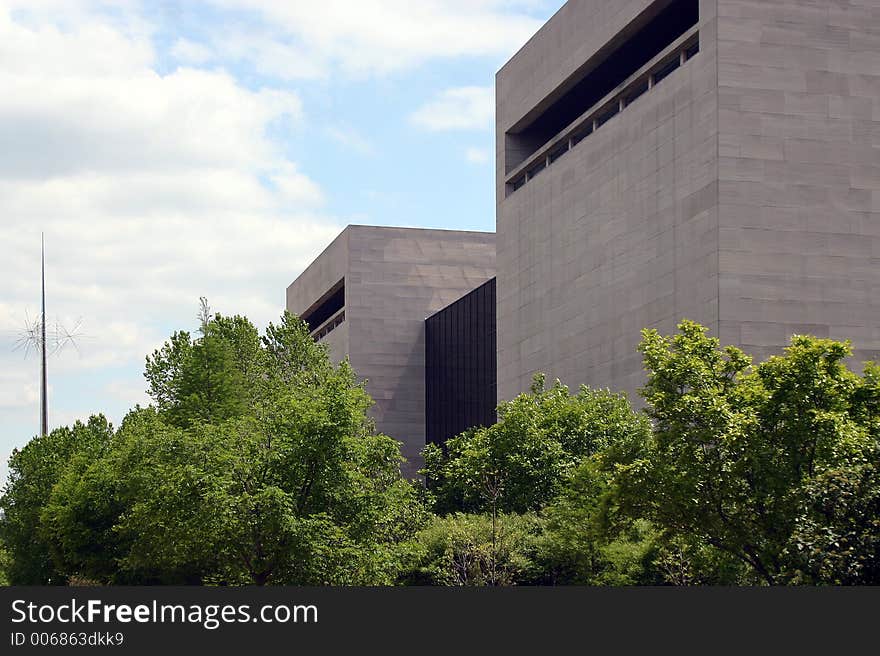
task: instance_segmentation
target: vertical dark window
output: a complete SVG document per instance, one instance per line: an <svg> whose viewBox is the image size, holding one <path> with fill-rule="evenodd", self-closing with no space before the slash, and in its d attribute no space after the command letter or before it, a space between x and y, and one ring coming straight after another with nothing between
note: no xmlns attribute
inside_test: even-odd
<svg viewBox="0 0 880 656"><path fill-rule="evenodd" d="M426 438L428 442L439 444L471 427L490 425L495 422L496 394L496 309L496 286L493 278L426 320Z"/></svg>

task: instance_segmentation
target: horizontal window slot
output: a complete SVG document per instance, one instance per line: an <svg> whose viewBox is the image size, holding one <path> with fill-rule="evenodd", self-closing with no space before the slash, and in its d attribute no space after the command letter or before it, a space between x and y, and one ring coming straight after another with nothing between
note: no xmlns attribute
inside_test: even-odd
<svg viewBox="0 0 880 656"><path fill-rule="evenodd" d="M699 32L695 30L684 36L659 56L655 62L650 62L634 75L617 93L603 99L601 103L590 109L562 131L513 171L506 187L508 195L524 186L541 171L552 164L607 122L618 114L623 112L637 99L651 92L655 87L699 52Z"/></svg>
<svg viewBox="0 0 880 656"><path fill-rule="evenodd" d="M620 110L618 103L614 103L608 110L596 117L595 124L598 127L600 127L606 123L612 118L618 114Z"/></svg>
<svg viewBox="0 0 880 656"><path fill-rule="evenodd" d="M654 84L658 83L667 77L674 71L681 66L680 57L676 57L663 65L663 66L654 73Z"/></svg>
<svg viewBox="0 0 880 656"><path fill-rule="evenodd" d="M645 78L640 80L629 89L627 91L623 97L626 106L628 106L634 102L638 98L645 94L649 89L649 78Z"/></svg>
<svg viewBox="0 0 880 656"><path fill-rule="evenodd" d="M590 60L584 63L584 72L579 80L568 84L569 89L540 114L524 126L514 128L506 134L506 165L508 174L528 160L547 142L586 111L623 84L638 71L699 23L699 0L673 0L667 4L659 1L650 7L619 34L612 39Z"/></svg>
<svg viewBox="0 0 880 656"><path fill-rule="evenodd" d="M567 153L569 149L568 143L567 141L562 144L551 151L548 157L551 164L556 161Z"/></svg>
<svg viewBox="0 0 880 656"><path fill-rule="evenodd" d="M313 334L312 336L315 341L319 341L325 337L337 327L345 321L345 311L343 310L333 317L317 330Z"/></svg>
<svg viewBox="0 0 880 656"><path fill-rule="evenodd" d="M313 332L324 324L329 319L335 315L345 307L345 291L344 278L338 282L315 303L300 316L308 325L310 332Z"/></svg>
<svg viewBox="0 0 880 656"><path fill-rule="evenodd" d="M533 179L535 177L542 171L546 168L546 160L539 160L537 164L528 170L526 176L526 181Z"/></svg>

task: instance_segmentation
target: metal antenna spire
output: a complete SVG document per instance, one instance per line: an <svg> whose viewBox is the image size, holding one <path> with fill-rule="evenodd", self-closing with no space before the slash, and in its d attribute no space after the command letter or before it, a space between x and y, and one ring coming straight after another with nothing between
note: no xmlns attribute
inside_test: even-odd
<svg viewBox="0 0 880 656"><path fill-rule="evenodd" d="M45 237L41 232L41 314L32 321L26 311L25 328L20 331L14 331L19 335L12 350L23 350L26 359L32 348L34 352L39 351L41 359L40 404L40 435L48 435L48 386L47 363L48 357L57 354L70 344L78 351L77 339L83 336L81 332L82 319L78 319L70 329L56 318L54 329L47 328L45 265Z"/></svg>
<svg viewBox="0 0 880 656"><path fill-rule="evenodd" d="M46 305L45 282L45 257L44 234L41 232L41 286L42 290L41 303L42 308L41 323L41 336L40 340L41 350L41 372L42 376L41 385L41 435L48 435L48 429L47 377L46 331Z"/></svg>

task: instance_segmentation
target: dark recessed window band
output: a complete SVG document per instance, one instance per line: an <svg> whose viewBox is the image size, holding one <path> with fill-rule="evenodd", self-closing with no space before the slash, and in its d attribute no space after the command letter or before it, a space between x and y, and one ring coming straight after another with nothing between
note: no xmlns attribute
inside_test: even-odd
<svg viewBox="0 0 880 656"><path fill-rule="evenodd" d="M546 168L558 160L566 153L613 118L625 110L640 97L648 93L673 72L683 65L699 52L699 36L697 32L685 45L663 58L652 68L650 73L635 80L611 100L605 104L571 132L569 137L562 139L543 156L538 158L527 169L507 182L508 195L522 187Z"/></svg>

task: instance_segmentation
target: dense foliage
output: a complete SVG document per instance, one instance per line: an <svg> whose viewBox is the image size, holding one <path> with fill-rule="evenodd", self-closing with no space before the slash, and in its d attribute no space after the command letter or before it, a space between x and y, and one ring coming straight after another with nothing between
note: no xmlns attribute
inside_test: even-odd
<svg viewBox="0 0 880 656"><path fill-rule="evenodd" d="M640 584L851 584L880 582L880 368L868 362L861 377L847 368L848 344L806 336L794 336L785 352L753 367L751 358L735 347L724 348L699 325L685 320L674 337L645 330L641 347L648 376L644 389L645 413L634 414L623 398L583 388L573 396L559 382L547 391L539 377L531 392L499 406L499 421L494 426L471 430L447 442L446 449L427 447L425 473L435 496L434 511L444 516L449 535L454 522L465 533L474 523L455 511L484 512L496 519L493 531L499 534L517 512L537 517L510 583ZM510 553L499 548L494 557L509 571ZM435 569L445 562L438 557L431 562Z"/></svg>
<svg viewBox="0 0 880 656"><path fill-rule="evenodd" d="M549 386L537 375L530 391L499 405L497 424L473 429L425 451L424 482L402 479L399 443L375 432L368 413L371 401L346 361L334 367L301 320L288 314L261 335L246 318L212 315L204 303L198 335L180 332L147 358L145 376L154 405L133 409L115 429L100 415L36 438L11 456L9 480L0 501L0 584L123 583L409 585L511 585L880 584L880 367L868 362L862 376L848 369L849 344L796 335L784 353L755 365L739 348L723 347L699 325L685 320L672 337L645 330L640 348L647 373L643 411L633 411L624 395L582 387L573 393L558 381Z"/></svg>
<svg viewBox="0 0 880 656"><path fill-rule="evenodd" d="M14 451L9 461L9 477L0 504L3 513L0 534L8 556L7 576L11 584L65 584L68 575L52 558L52 540L41 523L41 514L48 504L54 486L72 464L91 458L102 452L112 436L112 428L103 416L94 416L85 424L77 421L72 428L64 427L34 438L23 449Z"/></svg>
<svg viewBox="0 0 880 656"><path fill-rule="evenodd" d="M651 430L645 417L633 413L624 396L582 386L574 396L558 381L547 390L543 376L536 375L530 392L498 406L498 422L487 428L472 429L448 441L443 449L433 444L425 448L425 474L437 499L435 507L442 512L459 508L470 511L485 511L495 507L500 511L520 513L541 508L557 496L575 467L583 460L600 452L612 452L621 460L636 456Z"/></svg>
<svg viewBox="0 0 880 656"><path fill-rule="evenodd" d="M846 343L795 335L785 352L751 368L750 358L734 347L719 348L718 340L707 336L704 327L684 321L677 336L667 337L646 330L641 347L649 374L644 394L655 429L645 457L622 467L618 477L619 497L631 512L647 517L672 535L706 544L742 562L748 574L769 584L799 581L820 582L854 582L852 567L867 576L876 569L877 522L869 517L877 507L876 468L880 462L877 367L869 363L864 378L852 373L843 361L851 353Z"/></svg>
<svg viewBox="0 0 880 656"><path fill-rule="evenodd" d="M10 573L13 583L59 583L71 576L102 583L215 583L380 584L393 582L411 547L409 543L424 519L416 488L401 478L399 444L374 432L366 413L371 401L346 362L332 367L324 348L312 340L305 324L287 313L279 325L270 325L262 337L244 317L209 316L205 310L198 339L179 332L147 359L146 376L156 406L131 410L117 431L98 419L36 439L11 459L11 480L3 497L3 536L14 561Z"/></svg>

